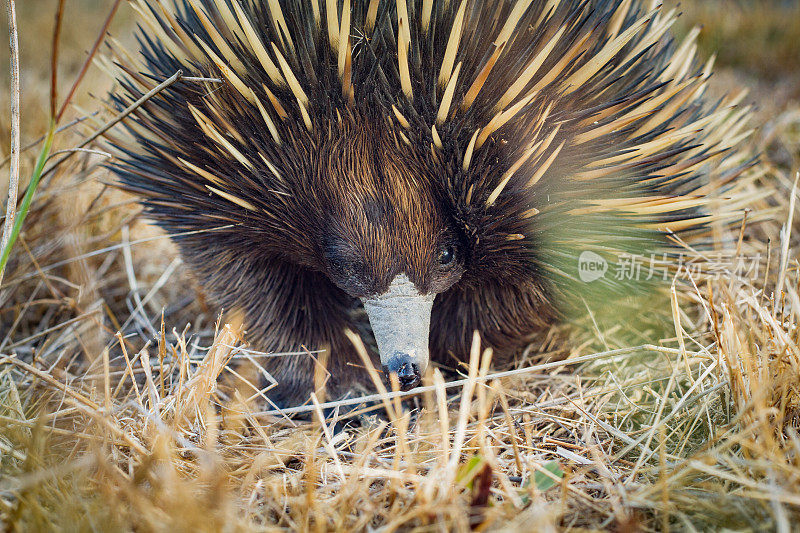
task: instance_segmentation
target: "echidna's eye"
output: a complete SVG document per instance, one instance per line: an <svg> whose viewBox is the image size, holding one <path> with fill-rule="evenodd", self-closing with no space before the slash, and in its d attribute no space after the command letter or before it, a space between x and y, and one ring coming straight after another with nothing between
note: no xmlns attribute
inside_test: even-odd
<svg viewBox="0 0 800 533"><path fill-rule="evenodd" d="M455 251L453 245L445 245L440 249L439 256L439 262L440 266L444 267L448 267L452 265L455 259Z"/></svg>

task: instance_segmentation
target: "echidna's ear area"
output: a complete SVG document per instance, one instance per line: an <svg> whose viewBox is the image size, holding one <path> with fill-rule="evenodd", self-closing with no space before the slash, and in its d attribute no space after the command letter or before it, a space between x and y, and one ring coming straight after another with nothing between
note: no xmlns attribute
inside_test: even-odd
<svg viewBox="0 0 800 533"><path fill-rule="evenodd" d="M127 188L143 196L150 213L175 233L237 224L236 239L254 239L305 255L302 221L286 222L292 213L307 212L315 148L350 113L368 116L391 131L400 154L408 144L435 169L448 210L471 245L470 264L464 280L500 273L511 276L534 269L551 274L555 288L574 277L577 255L588 247L611 255L650 252L666 232L703 235L710 220L706 207L743 169L743 160L729 155L742 138L748 112L729 102L708 105L702 100L711 65L697 66L693 33L676 47L667 35L677 12L646 9L636 0L531 0L486 2L479 0L314 0L305 2L262 0L134 0L147 28L141 32L143 56L135 59L114 46L116 75L124 87L113 97L118 108L126 106L180 69L187 76L218 79L183 79L142 106L127 123L132 138L112 138L122 157L116 168Z"/></svg>

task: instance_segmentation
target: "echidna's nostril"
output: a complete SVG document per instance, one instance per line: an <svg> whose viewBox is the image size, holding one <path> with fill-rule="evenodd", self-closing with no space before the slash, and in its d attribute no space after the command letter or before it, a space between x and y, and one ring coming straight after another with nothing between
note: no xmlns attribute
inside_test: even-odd
<svg viewBox="0 0 800 533"><path fill-rule="evenodd" d="M384 367L387 376L387 380L391 385L389 374L396 374L401 390L409 390L418 384L420 380L420 372L418 366L408 354L399 353L395 353Z"/></svg>
<svg viewBox="0 0 800 533"><path fill-rule="evenodd" d="M397 374L401 385L414 384L418 381L419 378L417 369L415 364L409 362L405 364L398 370Z"/></svg>

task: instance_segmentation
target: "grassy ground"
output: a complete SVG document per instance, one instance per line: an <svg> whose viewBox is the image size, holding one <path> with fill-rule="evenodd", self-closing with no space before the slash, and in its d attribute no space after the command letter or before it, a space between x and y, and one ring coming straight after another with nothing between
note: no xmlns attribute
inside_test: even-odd
<svg viewBox="0 0 800 533"><path fill-rule="evenodd" d="M465 386L449 388L439 381L417 400L425 410L414 425L390 400L391 422L332 434L313 409L311 422L259 412L257 390L235 364L249 357L234 327L218 323L214 310L206 308L168 241L141 220L131 198L104 187L103 154L80 153L44 180L0 288L0 523L10 530L365 530L370 528L436 530L688 530L793 531L800 522L800 346L798 339L800 222L795 212L795 173L800 166L800 69L798 8L792 3L697 1L682 4L686 20L679 32L701 22L701 53L720 53L714 91L721 93L749 87L756 129L748 149L763 156L745 179L754 200L736 248L719 260L716 272L695 272L636 312L642 319L621 322L582 317L519 358L516 374L494 380L497 369L477 362L482 350L476 343ZM18 2L23 72L23 145L45 133L49 87L49 44L56 1ZM59 89L63 97L75 78L110 5L98 0L69 0L61 52ZM92 69L64 123L100 107L90 94L102 94L109 81ZM71 148L99 124L97 116L57 136L56 149ZM124 7L112 30L125 36L132 17ZM5 112L0 120L1 150L9 146L9 124ZM24 153L23 177L30 174L37 147ZM542 364L538 351L566 356L561 363ZM8 93L3 89L0 105L7 110Z"/></svg>

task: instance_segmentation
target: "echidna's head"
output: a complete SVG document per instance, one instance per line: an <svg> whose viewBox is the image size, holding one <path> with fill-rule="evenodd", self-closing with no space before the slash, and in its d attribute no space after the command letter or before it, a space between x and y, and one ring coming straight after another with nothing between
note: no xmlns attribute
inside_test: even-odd
<svg viewBox="0 0 800 533"><path fill-rule="evenodd" d="M316 231L317 258L323 271L334 285L363 302L379 349L381 363L387 375L396 373L401 387L406 389L416 385L428 364L431 309L436 295L447 290L461 278L468 250L449 217L447 205L435 188L437 168L430 167L409 152L401 153L379 133L356 127L340 138L326 142L318 161L317 174L319 178L315 193Z"/></svg>

